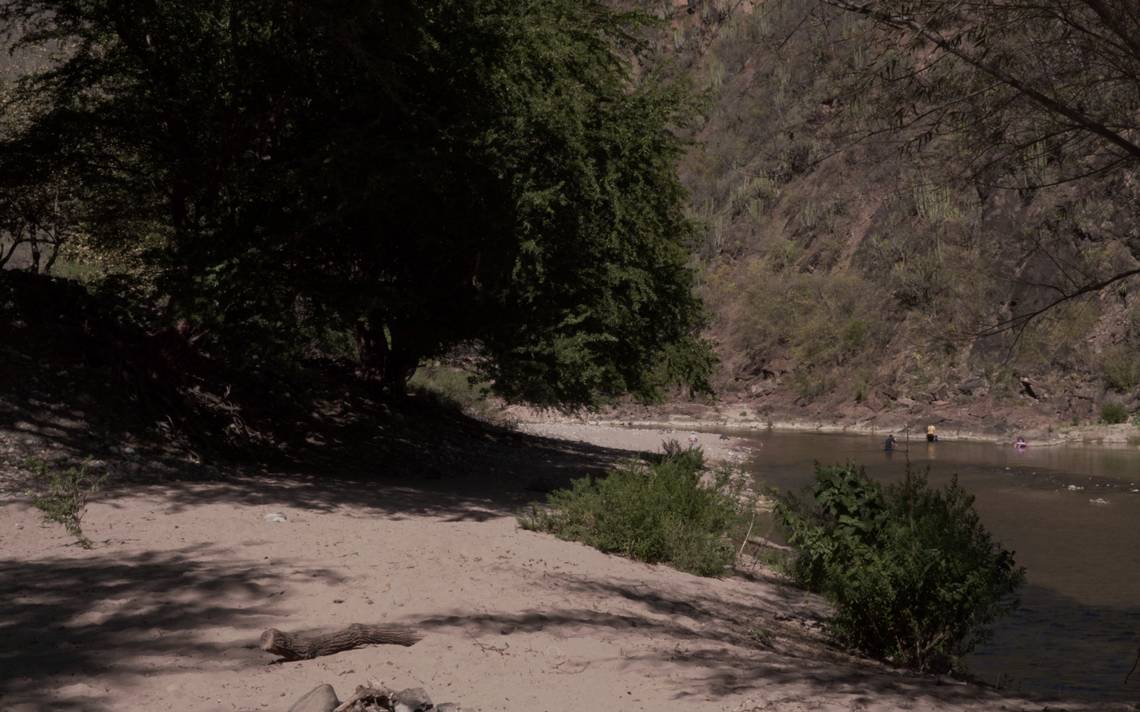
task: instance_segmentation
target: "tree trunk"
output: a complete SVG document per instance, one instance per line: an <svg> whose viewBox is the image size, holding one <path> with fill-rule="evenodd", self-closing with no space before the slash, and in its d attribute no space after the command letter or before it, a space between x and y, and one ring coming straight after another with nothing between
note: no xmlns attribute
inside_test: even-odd
<svg viewBox="0 0 1140 712"><path fill-rule="evenodd" d="M366 645L379 644L388 644L411 646L423 638L410 629L399 626L354 624L333 633L315 635L291 634L271 628L263 632L260 639L260 648L288 660L297 660L308 659L337 653Z"/></svg>
<svg viewBox="0 0 1140 712"><path fill-rule="evenodd" d="M29 229L31 256L31 262L30 271L35 274L40 274L41 252L38 236L38 226L33 223Z"/></svg>
<svg viewBox="0 0 1140 712"><path fill-rule="evenodd" d="M388 368L389 356L389 348L383 322L374 313L357 322L355 332L360 366L364 376L368 378L375 378L383 380Z"/></svg>
<svg viewBox="0 0 1140 712"><path fill-rule="evenodd" d="M382 379L382 385L389 394L395 397L399 397L405 395L408 382L414 374L419 364L421 352L418 348L415 329L406 324L394 322L388 325L391 341L391 346L387 366Z"/></svg>

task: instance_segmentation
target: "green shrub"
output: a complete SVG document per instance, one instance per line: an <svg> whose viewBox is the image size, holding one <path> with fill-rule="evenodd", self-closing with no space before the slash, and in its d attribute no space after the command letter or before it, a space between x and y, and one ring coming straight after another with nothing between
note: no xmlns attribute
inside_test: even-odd
<svg viewBox="0 0 1140 712"><path fill-rule="evenodd" d="M837 607L830 626L838 640L867 654L921 670L945 671L954 667L958 658L986 638L989 623L1015 606L1013 595L1024 579L1024 571L1015 564L1012 553L995 544L972 508L973 498L954 481L942 490L928 488L926 478L907 473L906 481L884 487L868 479L864 471L850 466L817 469L816 482L808 498L786 497L777 508L777 516L798 554L791 571L799 584L825 595Z"/></svg>
<svg viewBox="0 0 1140 712"><path fill-rule="evenodd" d="M739 489L728 471L719 472L710 486L702 483L703 454L699 448L682 449L675 443L668 445L659 462L651 465L632 463L620 466L601 478L576 479L569 489L558 490L549 495L546 508L533 507L519 522L524 528L552 533L560 538L584 543L609 553L615 553L650 563L664 562L684 571L707 576L721 575L734 559L734 550L728 535L741 520Z"/></svg>
<svg viewBox="0 0 1140 712"><path fill-rule="evenodd" d="M82 531L81 524L89 499L101 490L105 477L91 474L87 465L60 470L51 470L46 462L34 461L29 463L34 472L37 486L42 490L32 499L32 504L41 510L45 520L63 524L67 530L83 548L91 548L92 543Z"/></svg>
<svg viewBox="0 0 1140 712"><path fill-rule="evenodd" d="M717 315L717 331L724 335L720 345L722 352L745 355L751 367L759 367L776 358L790 357L794 365L796 390L802 397L813 398L826 394L848 380L852 369L870 368L891 338L891 321L884 307L887 297L878 286L855 275L786 270L775 257L742 260L730 265L719 265L706 271L701 291L711 313Z"/></svg>
<svg viewBox="0 0 1140 712"><path fill-rule="evenodd" d="M1101 409L1100 416L1104 423L1109 424L1118 424L1125 423L1128 419L1128 412L1125 406L1119 403L1113 402L1108 402L1103 405Z"/></svg>
<svg viewBox="0 0 1140 712"><path fill-rule="evenodd" d="M1101 370L1108 386L1114 390L1125 393L1130 392L1140 385L1140 360L1134 349L1122 345L1108 350L1101 356Z"/></svg>
<svg viewBox="0 0 1140 712"><path fill-rule="evenodd" d="M490 391L490 384L479 380L476 376L462 369L440 365L426 365L418 369L409 381L408 386L409 390L426 399L432 400L445 407L474 414L484 414L491 408L488 398Z"/></svg>

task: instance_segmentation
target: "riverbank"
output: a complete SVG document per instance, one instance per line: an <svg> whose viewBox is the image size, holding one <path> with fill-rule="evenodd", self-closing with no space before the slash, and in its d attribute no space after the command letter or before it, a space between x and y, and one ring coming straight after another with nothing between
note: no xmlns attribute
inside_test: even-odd
<svg viewBox="0 0 1140 712"><path fill-rule="evenodd" d="M0 656L0 709L13 712L40 710L281 710L320 682L347 689L368 678L396 688L423 686L434 694L483 712L610 710L759 711L1044 710L1047 703L935 678L913 675L844 654L830 646L820 627L824 604L751 561L722 579L707 579L599 553L591 548L519 529L513 515L543 491L673 437L686 443L690 433L574 425L572 430L539 423L513 435L471 429L471 442L450 441L435 448L462 447L449 471L426 479L390 478L374 463L371 472L200 469L114 488L90 506L83 526L96 548L80 550L57 525L45 525L23 495L10 489L0 504L0 597L0 629L7 644ZM411 648L376 646L312 660L277 664L255 646L262 629L332 629L356 622L406 624L420 631L425 639ZM716 459L731 459L737 451L732 440L698 432L696 441ZM1067 711L1114 709L1101 704L1065 703Z"/></svg>
<svg viewBox="0 0 1140 712"><path fill-rule="evenodd" d="M709 460L715 462L735 463L743 461L749 455L744 442L725 434L681 428L664 423L655 425L612 421L567 420L535 420L519 422L518 427L524 432L543 437L580 442L602 447L634 453L660 452L665 443L675 440L683 446L700 447Z"/></svg>
<svg viewBox="0 0 1140 712"><path fill-rule="evenodd" d="M1018 414L991 413L981 417L964 417L960 414L927 409L883 411L873 415L844 413L827 416L805 410L768 410L759 415L742 403L706 405L690 403L671 403L652 407L618 407L580 416L543 413L524 408L511 408L512 417L522 423L547 427L558 425L567 428L578 426L636 429L674 433L707 432L747 434L762 431L804 432L882 436L893 434L900 440L908 434L912 440L924 440L926 425L935 424L939 440L1009 444L1019 435L1035 446L1053 446L1071 444L1118 446L1140 446L1140 428L1131 423L1067 425L1051 423L1046 419Z"/></svg>

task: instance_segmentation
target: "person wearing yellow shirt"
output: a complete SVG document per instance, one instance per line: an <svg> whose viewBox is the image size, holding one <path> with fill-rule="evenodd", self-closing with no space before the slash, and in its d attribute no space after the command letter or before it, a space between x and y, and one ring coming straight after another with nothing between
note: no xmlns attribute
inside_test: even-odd
<svg viewBox="0 0 1140 712"><path fill-rule="evenodd" d="M926 438L928 442L936 442L938 439L935 426L931 424L926 427Z"/></svg>

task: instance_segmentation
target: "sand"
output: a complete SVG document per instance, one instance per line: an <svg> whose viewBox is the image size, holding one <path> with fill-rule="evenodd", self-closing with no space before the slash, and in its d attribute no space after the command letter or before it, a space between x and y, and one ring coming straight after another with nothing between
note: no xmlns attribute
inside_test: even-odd
<svg viewBox="0 0 1140 712"><path fill-rule="evenodd" d="M692 446L700 447L710 460L731 462L747 455L743 443L736 439L714 433L696 431L691 429L662 427L628 428L619 425L569 421L540 421L519 424L519 429L527 433L544 437L587 443L601 447L634 452L660 452L666 442L673 440L685 447Z"/></svg>
<svg viewBox="0 0 1140 712"><path fill-rule="evenodd" d="M512 497L417 483L353 483L317 477L223 473L219 479L151 484L109 493L89 507L83 526L96 548L84 551L57 525L46 525L21 493L11 491L0 503L0 705L4 711L217 710L281 710L319 683L331 683L342 697L371 678L395 688L422 686L437 700L483 711L704 710L752 711L1043 710L1043 702L1006 697L974 686L902 673L844 655L827 644L820 629L823 604L760 567L721 579L707 579L599 553L587 547L519 529L516 520L521 484L505 483ZM255 646L262 629L329 629L353 623L397 622L417 627L425 638L413 647L375 646L308 661L277 663ZM544 423L523 429L619 449L654 449L674 433ZM734 443L702 434L699 440L714 457L731 458ZM1102 705L1068 704L1065 709L1109 709Z"/></svg>

